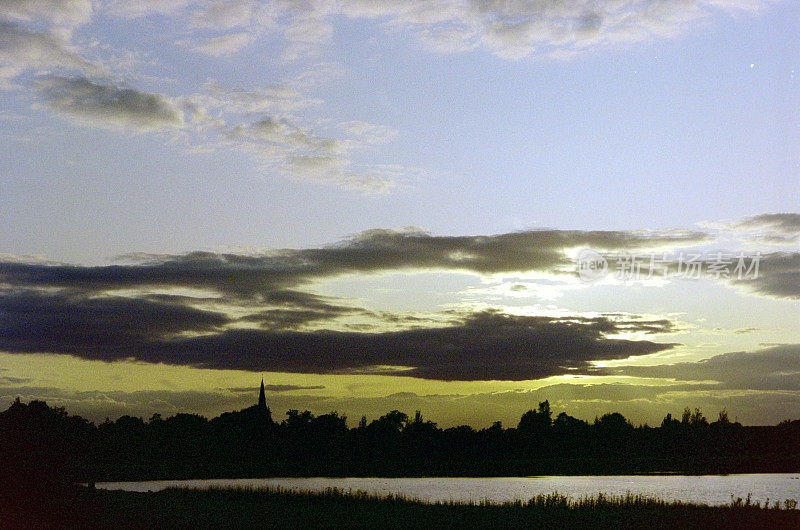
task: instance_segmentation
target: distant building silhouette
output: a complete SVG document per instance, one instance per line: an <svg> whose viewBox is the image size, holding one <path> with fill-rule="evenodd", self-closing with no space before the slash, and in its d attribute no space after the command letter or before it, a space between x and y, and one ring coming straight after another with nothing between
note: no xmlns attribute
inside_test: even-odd
<svg viewBox="0 0 800 530"><path fill-rule="evenodd" d="M271 411L266 402L265 385L262 377L257 405L253 405L244 410L252 411L259 420L260 421L266 420L267 423L272 424Z"/></svg>
<svg viewBox="0 0 800 530"><path fill-rule="evenodd" d="M263 378L262 378L259 395L258 402L258 407L260 411L266 412L267 406L266 407L265 387Z"/></svg>

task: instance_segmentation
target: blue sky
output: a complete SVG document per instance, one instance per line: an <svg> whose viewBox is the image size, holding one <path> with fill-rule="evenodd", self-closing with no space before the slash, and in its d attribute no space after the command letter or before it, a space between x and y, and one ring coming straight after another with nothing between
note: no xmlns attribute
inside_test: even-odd
<svg viewBox="0 0 800 530"><path fill-rule="evenodd" d="M767 405L774 420L799 400L796 382L768 385L731 378L691 394L686 383L624 367L689 362L746 351L773 361L776 374L800 372L797 277L800 187L800 7L795 2L758 0L503 2L342 1L338 2L13 0L0 7L0 280L7 340L0 344L0 400L19 394L58 400L90 414L187 410L214 413L247 400L224 389L245 386L259 371L298 389L274 398L296 408L337 406L354 415L379 413L388 391L408 392L447 421L488 422L502 397L506 422L538 397L529 393L579 372L587 381L619 385L634 372L644 387L679 385L656 398L646 392L625 402L616 386L603 400L582 398L590 383L550 389L564 405L591 417L594 406L623 410L643 421L685 405L740 407L749 422ZM519 326L543 326L528 340L564 330L576 346L548 369L472 372L455 376L416 354L373 352L375 359L417 361L413 378L341 361L349 353L305 346L317 362L274 362L265 345L290 335L301 342L322 332L355 333L351 348L388 348L386 340L424 340L403 335L421 327L443 334ZM635 253L723 252L764 256L760 282L651 280L580 283L564 269L580 246ZM121 330L96 352L84 342L27 340L20 329L52 322L61 311L86 312L86 318L132 302L145 314L173 314L175 327L154 329L126 358L109 355L131 322L107 321ZM241 328L260 334L249 362L227 363L153 345L166 337L226 336ZM569 333L576 322L602 341L611 351L607 359ZM420 398L440 394L486 403L471 421L446 399ZM78 368L62 379L42 375L41 356ZM114 383L118 370L131 370L140 386ZM521 365L557 354L534 347ZM159 366L171 375L153 387L151 369ZM504 334L493 347L521 348ZM357 379L379 382L369 390L355 391ZM146 390L157 397L143 403L131 394ZM158 281L131 279L148 270Z"/></svg>

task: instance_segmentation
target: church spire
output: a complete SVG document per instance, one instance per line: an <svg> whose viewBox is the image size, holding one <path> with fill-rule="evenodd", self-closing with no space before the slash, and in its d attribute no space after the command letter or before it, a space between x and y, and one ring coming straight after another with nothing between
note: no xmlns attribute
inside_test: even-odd
<svg viewBox="0 0 800 530"><path fill-rule="evenodd" d="M259 395L258 404L259 410L266 410L265 385L264 387L264 385L263 376L262 378Z"/></svg>

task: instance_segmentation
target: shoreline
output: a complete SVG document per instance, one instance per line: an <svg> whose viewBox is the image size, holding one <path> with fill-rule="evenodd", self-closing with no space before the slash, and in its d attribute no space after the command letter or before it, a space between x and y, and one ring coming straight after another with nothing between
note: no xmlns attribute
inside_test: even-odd
<svg viewBox="0 0 800 530"><path fill-rule="evenodd" d="M462 528L540 526L560 528L576 526L646 528L672 527L693 528L767 527L772 528L800 528L800 512L795 505L772 504L768 507L744 499L725 506L670 502L640 495L613 496L599 495L575 499L556 493L536 496L530 499L499 503L485 502L446 502L426 503L396 495L381 496L333 489L315 493L253 488L167 489L156 492L130 492L114 490L94 490L74 487L55 492L45 492L19 498L16 504L5 497L0 505L0 513L12 528L44 528L71 527L94 528L219 528L252 526L317 528L321 527L366 528L379 524L403 528L436 527L457 527Z"/></svg>

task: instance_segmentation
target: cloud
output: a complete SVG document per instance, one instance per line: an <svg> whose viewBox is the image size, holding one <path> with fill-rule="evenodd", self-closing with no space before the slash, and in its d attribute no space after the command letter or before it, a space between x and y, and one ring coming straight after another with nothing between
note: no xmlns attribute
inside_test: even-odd
<svg viewBox="0 0 800 530"><path fill-rule="evenodd" d="M399 231L380 229L363 232L329 247L277 250L248 255L199 252L183 255L131 256L124 265L79 266L8 260L0 263L0 278L4 329L0 330L0 349L15 352L53 352L106 360L131 359L213 368L323 373L382 373L438 379L526 379L592 371L592 361L655 353L672 348L675 344L617 338L674 333L672 321L609 314L593 318L570 316L518 316L491 311L475 312L443 312L423 319L367 310L350 302L306 291L313 282L342 275L431 270L469 272L486 275L529 271L573 275L572 249L583 247L629 251L707 243L707 233L684 231L583 231L537 230L485 236L434 236L418 230ZM753 292L796 297L800 254L764 255L759 278L741 281ZM665 377L678 372L671 368L631 368L630 375ZM353 317L373 325L348 328L347 321Z"/></svg>
<svg viewBox="0 0 800 530"><path fill-rule="evenodd" d="M361 141L368 144L380 144L388 142L398 135L398 131L391 127L369 123L361 121L351 121L338 124L340 128L349 134L356 137Z"/></svg>
<svg viewBox="0 0 800 530"><path fill-rule="evenodd" d="M707 20L738 13L757 13L769 3L761 0L722 1L714 0L690 0L682 2L669 2L662 0L621 0L610 2L579 0L567 2L496 1L471 1L449 0L438 2L420 2L412 0L379 1L367 0L346 0L338 2L274 2L269 24L277 26L287 40L286 59L295 60L314 54L321 44L331 40L335 18L341 15L354 19L379 21L390 30L408 31L424 45L437 52L446 53L464 52L480 48L504 59L515 60L530 56L569 57L586 50L598 47L625 46L656 39L673 38ZM238 0L234 4L244 6L249 3Z"/></svg>
<svg viewBox="0 0 800 530"><path fill-rule="evenodd" d="M182 10L190 3L189 0L138 0L134 1L126 0L106 0L102 6L105 12L115 16L130 19L153 15L172 15Z"/></svg>
<svg viewBox="0 0 800 530"><path fill-rule="evenodd" d="M87 0L17 0L0 5L0 90L13 89L17 78L32 71L40 75L32 84L45 107L82 124L110 128L128 128L140 131L182 128L191 150L237 149L247 152L266 175L333 186L370 195L387 193L408 173L401 168L353 163L350 151L388 142L394 135L391 128L359 121L348 122L337 134L321 134L311 128L326 128L324 116L300 117L289 114L321 105L321 100L306 97L290 87L275 84L258 90L226 89L213 82L206 83L205 92L173 99L133 87L122 88L106 64L119 73L121 60L113 56L92 63L81 54L108 55L110 48L96 39L82 47L71 44L73 28L91 21L93 5ZM281 30L294 41L310 46L321 43L320 28L331 34L331 26L315 18L321 13L315 8L294 6L290 3L262 4L248 0L217 0L190 10L191 36L178 42L206 55L227 57L237 53L275 25L276 17L292 18ZM104 14L131 19L155 14L171 16L188 7L188 1L149 0L141 2L106 2L98 5ZM136 55L128 52L128 62ZM190 121L184 121L184 110Z"/></svg>
<svg viewBox="0 0 800 530"><path fill-rule="evenodd" d="M608 275L623 281L656 280L661 281L684 280L712 280L734 286L747 293L782 298L800 298L800 252L780 252L762 253L758 251L704 251L694 249L686 251L653 253L632 251L612 252L591 252L578 258L584 264L596 258L605 260L606 268L600 270L596 278L589 270L587 278L590 282Z"/></svg>
<svg viewBox="0 0 800 530"><path fill-rule="evenodd" d="M284 392L302 390L316 390L323 389L326 387L322 385L303 386L295 385L280 385L270 384L265 386L265 390L268 392Z"/></svg>
<svg viewBox="0 0 800 530"><path fill-rule="evenodd" d="M29 70L66 69L76 70L87 73L96 73L99 69L75 52L67 42L53 34L31 30L13 23L0 20L0 63Z"/></svg>
<svg viewBox="0 0 800 530"><path fill-rule="evenodd" d="M775 213L771 214L762 214L746 218L728 225L732 230L744 232L748 241L771 244L785 244L800 243L800 214L794 213Z"/></svg>
<svg viewBox="0 0 800 530"><path fill-rule="evenodd" d="M288 119L269 116L258 121L245 125L238 125L226 131L226 138L239 147L247 150L265 165L266 170L275 172L289 179L331 185L344 189L354 190L366 194L384 193L393 187L395 174L384 174L377 168L368 167L361 171L356 171L351 168L351 161L347 155L350 144L346 141L320 136L293 123Z"/></svg>
<svg viewBox="0 0 800 530"><path fill-rule="evenodd" d="M190 29L226 33L236 30L238 47L229 35L210 36L209 51L232 54L241 49L244 43L269 35L280 35L284 42L283 57L285 61L305 60L319 54L322 46L330 42L342 17L379 24L387 31L410 33L426 48L439 53L457 53L481 49L506 60L517 60L527 57L567 58L594 48L626 46L658 39L674 38L699 26L703 22L741 13L756 14L771 2L760 0L690 0L679 2L660 0L620 0L605 2L582 0L563 2L445 0L438 2L421 2L414 0L359 0L299 2L288 0L260 3L253 0L210 0L194 6L184 0L149 0L141 2L106 2L105 13L131 18L153 14L176 14L188 7Z"/></svg>
<svg viewBox="0 0 800 530"><path fill-rule="evenodd" d="M317 322L330 323L339 317L355 315L367 315L367 311L361 308L345 305L335 304L329 299L313 294L289 290L283 290L271 293L262 297L259 305L264 306L272 303L273 308L260 310L242 317L240 321L256 323L261 327L271 329L298 329Z"/></svg>
<svg viewBox="0 0 800 530"><path fill-rule="evenodd" d="M317 390L324 389L325 385L300 386L302 385L274 384L269 384L265 385L265 392L289 392L303 390ZM238 387L228 389L233 392L250 393L252 394L254 389L251 387Z"/></svg>
<svg viewBox="0 0 800 530"><path fill-rule="evenodd" d="M783 232L792 234L796 234L800 233L800 214L796 213L775 213L773 214L762 214L745 218L745 219L736 223L735 226L740 227L747 227L770 228Z"/></svg>
<svg viewBox="0 0 800 530"><path fill-rule="evenodd" d="M223 112L227 114L253 114L264 113L276 115L280 115L323 104L321 100L307 97L297 90L284 84L273 84L260 88L249 90L237 88L226 88L211 80L204 84L204 93L188 98L197 104L219 112Z"/></svg>
<svg viewBox="0 0 800 530"><path fill-rule="evenodd" d="M210 56L220 57L231 56L238 52L254 41L253 36L245 32L237 32L209 38L200 44L194 47L195 50Z"/></svg>
<svg viewBox="0 0 800 530"><path fill-rule="evenodd" d="M183 305L117 296L87 296L76 292L52 294L30 290L3 291L0 297L0 344L0 348L12 351L64 353L89 358L123 359L137 356L133 350L156 339L170 340L184 332L200 333L213 331L228 322L228 318L219 313L194 309Z"/></svg>
<svg viewBox="0 0 800 530"><path fill-rule="evenodd" d="M720 236L761 246L767 245L788 246L795 248L797 243L800 243L800 213L764 213L730 221L704 221L696 224L700 227L718 231Z"/></svg>
<svg viewBox="0 0 800 530"><path fill-rule="evenodd" d="M602 248L639 247L704 240L704 234L683 232L586 232L545 230L486 236L433 236L417 231L372 230L330 247L274 251L258 255L195 253L186 255L141 257L129 264L91 267L7 261L0 263L0 281L7 287L0 293L4 327L0 332L0 349L11 352L52 352L110 361L126 359L213 368L321 373L387 373L436 379L529 379L590 369L592 361L648 354L672 348L675 344L613 338L618 334L661 334L675 331L670 320L645 320L620 314L594 318L517 316L490 311L471 313L447 312L432 320L410 321L391 314L374 313L334 298L324 297L302 290L312 281L344 274L423 270L463 270L482 273L536 270L557 272L567 262L566 249L589 243ZM350 331L335 322L355 316L385 323L394 330L383 331L368 327ZM186 296L187 290L200 290L196 296Z"/></svg>
<svg viewBox="0 0 800 530"><path fill-rule="evenodd" d="M12 80L21 74L25 70L21 67L17 66L0 66L0 90L10 90L15 86Z"/></svg>
<svg viewBox="0 0 800 530"><path fill-rule="evenodd" d="M342 144L336 140L320 137L292 123L288 119L269 116L248 125L237 125L229 131L228 136L231 138L280 146L294 150L320 152L334 154L343 150Z"/></svg>
<svg viewBox="0 0 800 530"><path fill-rule="evenodd" d="M289 156L288 163L282 167L286 175L296 180L303 180L321 183L329 183L345 189L355 190L367 195L372 194L384 194L395 187L395 182L399 177L398 172L391 169L386 170L380 167L370 167L358 172L348 168L351 164L350 160L344 157L331 156L299 155L300 156Z"/></svg>
<svg viewBox="0 0 800 530"><path fill-rule="evenodd" d="M183 115L173 101L161 95L110 85L98 84L85 78L72 78L53 76L35 80L35 87L42 96L47 107L65 116L78 121L111 128L128 127L140 130L150 130L164 128L177 128L183 126Z"/></svg>
<svg viewBox="0 0 800 530"><path fill-rule="evenodd" d="M494 312L469 313L444 326L385 332L299 331L224 326L232 320L219 313L180 305L118 296L91 297L76 292L69 295L27 291L3 292L0 299L0 350L11 353L48 353L67 354L86 359L108 361L129 360L206 368L324 374L347 373L393 374L444 380L527 380L588 369L593 360L625 358L667 350L676 344L608 338L608 335L635 330L644 333L669 333L673 328L668 321L617 320L606 317L589 318L575 317L558 318L513 316Z"/></svg>
<svg viewBox="0 0 800 530"><path fill-rule="evenodd" d="M730 280L734 285L749 292L780 298L800 299L800 252L780 252L765 254L758 259L758 275L752 274L748 278Z"/></svg>
<svg viewBox="0 0 800 530"><path fill-rule="evenodd" d="M776 346L752 352L729 352L700 361L654 366L626 366L602 369L602 373L646 377L668 378L680 381L716 381L718 388L735 389L782 390L800 391L800 344Z"/></svg>
<svg viewBox="0 0 800 530"><path fill-rule="evenodd" d="M172 286L204 288L248 299L264 296L277 290L293 288L317 279L333 277L344 274L393 271L434 270L466 271L484 274L533 271L574 274L574 263L567 253L568 249L586 246L604 250L641 249L698 244L708 240L707 233L693 231L594 231L534 230L492 235L458 236L434 236L418 230L373 229L360 233L335 245L317 248L276 250L250 255L197 252L181 255L145 255L132 257L133 264L88 267L7 260L0 263L0 280L12 286L36 288L67 287L92 291L152 286Z"/></svg>
<svg viewBox="0 0 800 530"><path fill-rule="evenodd" d="M197 28L211 29L220 31L247 27L257 22L264 24L270 19L268 15L270 9L266 6L261 6L258 2L251 0L211 0L203 3L202 7L192 13L191 18L192 25Z"/></svg>
<svg viewBox="0 0 800 530"><path fill-rule="evenodd" d="M341 139L321 135L298 124L295 119L286 116L268 115L256 121L231 127L225 131L224 136L232 145L250 152L256 159L264 164L265 170L277 173L289 179L331 185L344 189L354 190L364 194L383 194L394 188L405 172L403 168L373 165L354 166L349 153L354 149L387 141L392 137L390 128L363 122L349 122L348 131L357 139ZM240 92L233 95L239 101L235 104L243 105L248 98L252 106L267 99L252 93ZM287 98L283 103L288 107L293 102ZM296 99L297 105L302 104L302 100Z"/></svg>
<svg viewBox="0 0 800 530"><path fill-rule="evenodd" d="M0 18L29 22L45 21L53 25L73 27L88 22L92 14L92 0L4 0L0 5Z"/></svg>
<svg viewBox="0 0 800 530"><path fill-rule="evenodd" d="M82 57L78 46L71 44L72 33L76 28L89 22L93 13L91 0L7 0L0 4L0 90L8 90L14 86L8 81L29 71L40 72L48 72L52 70L61 70L76 71L88 75L98 74L102 69Z"/></svg>

